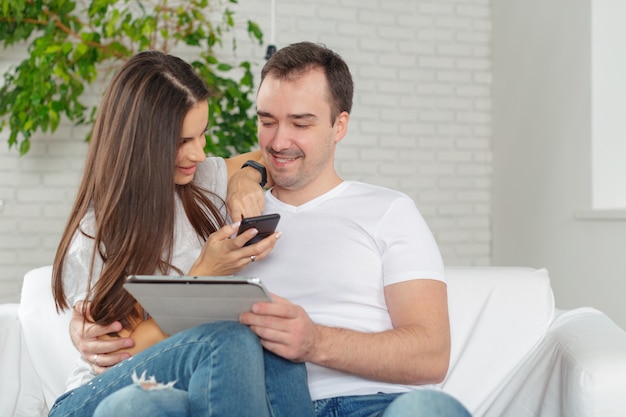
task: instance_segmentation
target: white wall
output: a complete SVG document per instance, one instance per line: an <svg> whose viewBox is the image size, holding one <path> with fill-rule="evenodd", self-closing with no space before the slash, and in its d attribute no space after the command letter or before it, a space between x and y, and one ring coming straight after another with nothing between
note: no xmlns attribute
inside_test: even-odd
<svg viewBox="0 0 626 417"><path fill-rule="evenodd" d="M626 328L626 255L626 222L575 218L576 211L591 209L591 0L508 0L493 2L494 127L493 132L494 177L493 200L493 263L499 265L524 265L549 268L558 307L567 308L588 305L604 310L621 326Z"/></svg>
<svg viewBox="0 0 626 417"><path fill-rule="evenodd" d="M623 158L626 153L626 124L624 124L624 110L626 106L626 28L624 21L626 17L626 3L622 0L591 0L592 27L591 32L592 47L591 51L592 113L591 118L592 152L592 201L591 208L598 210L626 210L626 165Z"/></svg>
<svg viewBox="0 0 626 417"><path fill-rule="evenodd" d="M349 133L339 147L337 166L343 177L362 180L403 190L413 198L431 226L448 265L486 265L491 260L491 12L488 0L319 0L315 2L299 0L276 0L276 43L279 47L301 40L323 42L343 55L351 66L356 84L355 103ZM82 141L85 132L65 124L50 138L35 138L30 153L22 159L0 143L0 266L0 301L16 300L23 274L30 268L51 263L78 182L86 146ZM270 35L270 1L262 2L240 2L235 9L238 24L243 25L247 17L260 23L268 39ZM238 36L238 57L255 59L259 73L266 47L253 47L244 36ZM19 49L0 50L0 71L26 53Z"/></svg>

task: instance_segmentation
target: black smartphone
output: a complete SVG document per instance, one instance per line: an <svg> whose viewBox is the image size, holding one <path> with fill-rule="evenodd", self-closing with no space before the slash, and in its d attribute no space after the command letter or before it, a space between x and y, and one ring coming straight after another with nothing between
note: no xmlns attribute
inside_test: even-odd
<svg viewBox="0 0 626 417"><path fill-rule="evenodd" d="M244 246L247 246L258 242L274 233L280 218L280 214L268 214L254 217L244 218L241 222L237 235L239 235L248 229L255 228L258 230L258 234L248 241Z"/></svg>

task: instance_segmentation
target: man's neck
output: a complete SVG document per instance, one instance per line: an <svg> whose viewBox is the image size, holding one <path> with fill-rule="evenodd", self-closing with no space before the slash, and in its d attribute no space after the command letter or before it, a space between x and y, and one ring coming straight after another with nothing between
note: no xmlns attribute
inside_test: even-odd
<svg viewBox="0 0 626 417"><path fill-rule="evenodd" d="M272 189L272 195L282 202L289 205L297 207L307 203L335 188L344 181L336 175L332 180L327 181L323 183L310 184L310 185L302 189L293 190L275 185Z"/></svg>

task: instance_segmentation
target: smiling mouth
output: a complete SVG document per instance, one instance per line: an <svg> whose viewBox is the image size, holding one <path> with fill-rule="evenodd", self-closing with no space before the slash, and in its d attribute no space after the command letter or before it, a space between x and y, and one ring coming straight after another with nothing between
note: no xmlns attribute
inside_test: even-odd
<svg viewBox="0 0 626 417"><path fill-rule="evenodd" d="M276 153L270 152L271 155L277 163L282 164L292 162L304 156L300 153L296 154L286 154Z"/></svg>
<svg viewBox="0 0 626 417"><path fill-rule="evenodd" d="M293 161L298 158L282 158L278 156L275 156L276 161L280 163L285 163Z"/></svg>

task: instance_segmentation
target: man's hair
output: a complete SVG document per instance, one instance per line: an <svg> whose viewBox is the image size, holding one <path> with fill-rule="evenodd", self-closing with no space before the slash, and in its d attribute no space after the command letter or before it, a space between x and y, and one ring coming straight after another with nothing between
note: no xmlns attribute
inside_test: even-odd
<svg viewBox="0 0 626 417"><path fill-rule="evenodd" d="M335 121L336 117L343 111L350 113L352 105L354 87L352 77L348 66L338 54L324 46L310 42L301 42L292 44L279 50L273 54L263 67L261 74L261 85L266 76L270 75L279 79L287 79L298 76L304 72L314 68L319 68L323 70L326 76L328 86L329 100L331 107L331 126Z"/></svg>

